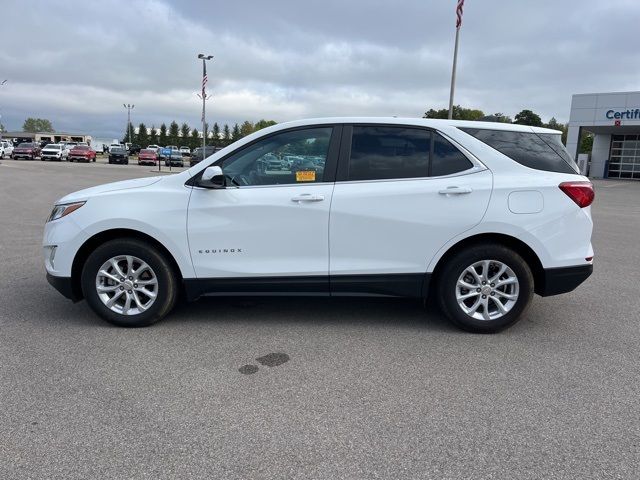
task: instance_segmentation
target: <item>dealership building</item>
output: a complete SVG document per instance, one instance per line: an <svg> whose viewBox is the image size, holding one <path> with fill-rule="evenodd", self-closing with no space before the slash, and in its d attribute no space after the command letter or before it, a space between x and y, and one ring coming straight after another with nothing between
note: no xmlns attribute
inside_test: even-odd
<svg viewBox="0 0 640 480"><path fill-rule="evenodd" d="M592 132L594 137L590 163L589 176L597 178L633 179L640 180L640 92L577 94L572 97L571 109L568 127L567 148L570 154L577 160L581 135L583 131Z"/></svg>

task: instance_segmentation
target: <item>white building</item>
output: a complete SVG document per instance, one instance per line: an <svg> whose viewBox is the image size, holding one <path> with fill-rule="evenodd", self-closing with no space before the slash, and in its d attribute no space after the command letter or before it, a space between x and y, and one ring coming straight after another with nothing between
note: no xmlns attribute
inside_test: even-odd
<svg viewBox="0 0 640 480"><path fill-rule="evenodd" d="M622 92L616 93L573 94L568 128L567 148L572 157L577 158L581 130L585 130L594 134L594 138L589 176L596 178L640 179L640 92Z"/></svg>

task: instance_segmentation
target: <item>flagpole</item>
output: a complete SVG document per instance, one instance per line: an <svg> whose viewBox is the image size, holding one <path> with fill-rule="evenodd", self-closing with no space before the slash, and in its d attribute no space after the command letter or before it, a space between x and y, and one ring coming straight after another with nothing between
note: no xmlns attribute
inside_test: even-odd
<svg viewBox="0 0 640 480"><path fill-rule="evenodd" d="M455 86L456 75L457 61L459 38L459 33L462 22L463 9L464 5L464 0L457 0L456 11L456 30L454 52L452 70L450 91L449 106L448 119L453 119L453 109Z"/></svg>
<svg viewBox="0 0 640 480"><path fill-rule="evenodd" d="M202 99L202 123L203 143L202 160L206 159L205 155L206 149L206 105L207 96L206 98L206 84L208 78L206 72L206 61L211 59L214 57L211 55L206 56L203 54L199 54L197 58L202 59L203 68L202 81L201 87L202 87L201 95Z"/></svg>
<svg viewBox="0 0 640 480"><path fill-rule="evenodd" d="M203 83L202 90L202 118L203 144L202 157L203 161L206 157L205 155L206 149L206 119L205 121L206 115L206 96L205 87L204 83ZM204 57L202 60L203 66L203 82L206 74L206 66L205 61Z"/></svg>
<svg viewBox="0 0 640 480"><path fill-rule="evenodd" d="M451 80L450 92L449 105L448 119L452 119L453 115L453 108L455 85L456 75L457 59L459 38L459 34L460 28L457 26L456 30L454 51L452 71Z"/></svg>

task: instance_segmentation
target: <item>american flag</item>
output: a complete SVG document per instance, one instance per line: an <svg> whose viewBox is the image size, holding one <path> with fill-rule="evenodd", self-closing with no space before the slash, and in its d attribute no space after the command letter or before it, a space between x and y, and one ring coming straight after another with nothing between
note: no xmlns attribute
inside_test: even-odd
<svg viewBox="0 0 640 480"><path fill-rule="evenodd" d="M459 0L457 1L456 14L456 18L457 16L456 23L456 28L458 29L461 27L462 23L463 8L464 4L464 0Z"/></svg>
<svg viewBox="0 0 640 480"><path fill-rule="evenodd" d="M202 92L201 94L203 99L206 99L206 93L205 88L208 81L208 76L206 70L206 62L203 61L203 67L202 88ZM201 121L204 122L205 120L205 110L204 103L203 101L203 105ZM204 136L204 131L203 134Z"/></svg>
<svg viewBox="0 0 640 480"><path fill-rule="evenodd" d="M203 69L202 88L202 92L203 98L205 95L205 88L208 81L208 76L206 70L206 62L203 62Z"/></svg>

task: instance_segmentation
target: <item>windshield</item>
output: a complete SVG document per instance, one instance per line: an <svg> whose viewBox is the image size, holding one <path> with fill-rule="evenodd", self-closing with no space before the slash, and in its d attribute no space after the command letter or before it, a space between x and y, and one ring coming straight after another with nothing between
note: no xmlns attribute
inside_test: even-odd
<svg viewBox="0 0 640 480"><path fill-rule="evenodd" d="M45 149L53 149L58 150L62 147L60 145L54 144L47 144L45 147Z"/></svg>
<svg viewBox="0 0 640 480"><path fill-rule="evenodd" d="M79 145L72 148L75 150L89 150L89 146Z"/></svg>
<svg viewBox="0 0 640 480"><path fill-rule="evenodd" d="M34 144L26 142L24 143L20 143L18 146L18 148L32 148Z"/></svg>
<svg viewBox="0 0 640 480"><path fill-rule="evenodd" d="M125 152L126 151L122 148L116 147L112 147L111 150L112 153L116 153L120 154Z"/></svg>

